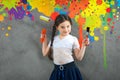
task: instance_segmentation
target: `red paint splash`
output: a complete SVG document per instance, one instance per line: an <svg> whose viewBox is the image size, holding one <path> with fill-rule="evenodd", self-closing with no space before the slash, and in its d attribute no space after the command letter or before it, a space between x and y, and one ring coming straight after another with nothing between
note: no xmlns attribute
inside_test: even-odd
<svg viewBox="0 0 120 80"><path fill-rule="evenodd" d="M59 14L58 12L53 12L50 17L52 20L55 20L56 18Z"/></svg>
<svg viewBox="0 0 120 80"><path fill-rule="evenodd" d="M112 8L107 8L106 11L108 13L110 13L111 9Z"/></svg>
<svg viewBox="0 0 120 80"><path fill-rule="evenodd" d="M112 19L111 18L107 18L107 22L110 22Z"/></svg>

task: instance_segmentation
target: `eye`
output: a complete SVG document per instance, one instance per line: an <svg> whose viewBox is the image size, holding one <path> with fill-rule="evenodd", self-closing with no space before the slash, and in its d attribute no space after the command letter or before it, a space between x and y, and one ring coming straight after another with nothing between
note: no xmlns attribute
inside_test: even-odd
<svg viewBox="0 0 120 80"><path fill-rule="evenodd" d="M62 26L60 27L63 29L66 27Z"/></svg>
<svg viewBox="0 0 120 80"><path fill-rule="evenodd" d="M67 28L71 27L69 26L68 24Z"/></svg>

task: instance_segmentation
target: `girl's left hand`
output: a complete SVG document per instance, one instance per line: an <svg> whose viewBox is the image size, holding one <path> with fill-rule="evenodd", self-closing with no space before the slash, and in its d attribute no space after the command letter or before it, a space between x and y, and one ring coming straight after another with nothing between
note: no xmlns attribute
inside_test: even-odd
<svg viewBox="0 0 120 80"><path fill-rule="evenodd" d="M89 38L87 38L83 40L83 44L86 46L89 46L90 43Z"/></svg>

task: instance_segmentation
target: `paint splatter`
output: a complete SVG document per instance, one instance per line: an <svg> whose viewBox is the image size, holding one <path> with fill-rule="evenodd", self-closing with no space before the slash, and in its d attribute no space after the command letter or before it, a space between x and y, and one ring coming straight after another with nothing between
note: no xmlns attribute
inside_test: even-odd
<svg viewBox="0 0 120 80"><path fill-rule="evenodd" d="M32 10L36 8L38 9L38 12L42 12L43 13L47 16L50 16L52 12L54 12L55 1L53 0L34 0L30 1L30 3L31 7L32 5Z"/></svg>
<svg viewBox="0 0 120 80"><path fill-rule="evenodd" d="M102 0L98 0L96 1L97 5L101 5L102 4Z"/></svg>
<svg viewBox="0 0 120 80"><path fill-rule="evenodd" d="M14 16L16 20L19 19L23 19L25 14L25 11L21 9L23 8L21 7L17 7L17 10L13 9L15 8L10 9L10 11L8 11L9 16L12 17L14 14Z"/></svg>
<svg viewBox="0 0 120 80"><path fill-rule="evenodd" d="M117 6L120 7L120 0L117 0Z"/></svg>
<svg viewBox="0 0 120 80"><path fill-rule="evenodd" d="M96 36L94 32L95 29L100 28L101 30L101 34L103 34L104 26L108 26L109 27L114 25L113 22L113 18L117 18L115 19L119 20L119 15L117 11L119 9L115 9L114 4L115 6L115 1L111 0L107 1L101 0L69 0L50 0L52 1L46 0L48 1L42 0L14 0L10 1L6 0L0 0L2 7L0 10L0 12L1 12L6 9L7 10L9 19L12 20L14 16L15 19L23 19L25 15L26 16L30 17L31 20L34 20L34 17L31 12L32 10L37 8L38 12L41 12L47 16L53 18L52 14L55 12L57 12L59 14L68 14L70 17L75 19L75 20L77 24L82 26L83 31L84 30L89 26L91 30L90 35L91 36L95 37L93 38L100 40L94 36ZM80 24L84 24L79 20L77 20L81 18L85 18L84 25L82 25ZM120 1L118 0L117 1L117 5L119 8ZM1 21L5 20L2 17L1 16ZM113 29L111 29L110 33L113 33ZM116 15L115 13L116 11L117 13ZM51 19L53 20L55 19ZM104 28L106 29L108 28ZM107 31L109 30L105 30ZM9 4L10 3L12 4ZM114 13L114 16L113 14Z"/></svg>
<svg viewBox="0 0 120 80"><path fill-rule="evenodd" d="M106 46L106 33L104 31L103 38L103 52L104 64L104 68L107 68L107 59Z"/></svg>
<svg viewBox="0 0 120 80"><path fill-rule="evenodd" d="M67 5L65 6L67 6L69 1L71 0L55 0L56 3L54 4L57 4L61 6Z"/></svg>
<svg viewBox="0 0 120 80"><path fill-rule="evenodd" d="M88 0L83 0L85 1L81 0L80 2L78 1L72 1L69 7L69 13L70 11L69 15L72 19L73 17L74 19L75 15L80 14L81 9L82 10L85 10L87 8L88 4Z"/></svg>
<svg viewBox="0 0 120 80"><path fill-rule="evenodd" d="M1 12L6 8L8 8L10 11L11 8L15 8L16 4L19 0L2 0L2 3L0 3L5 5L1 8L0 7L0 12Z"/></svg>
<svg viewBox="0 0 120 80"><path fill-rule="evenodd" d="M0 21L1 23L4 19L4 16L0 14Z"/></svg>

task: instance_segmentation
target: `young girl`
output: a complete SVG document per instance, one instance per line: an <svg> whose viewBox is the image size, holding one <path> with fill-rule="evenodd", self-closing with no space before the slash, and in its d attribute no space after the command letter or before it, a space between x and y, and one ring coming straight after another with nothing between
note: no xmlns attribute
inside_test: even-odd
<svg viewBox="0 0 120 80"><path fill-rule="evenodd" d="M45 35L45 40L42 45L42 48L43 56L48 56L52 61L53 59L54 65L54 69L49 79L50 80L82 80L82 77L80 71L76 65L75 66L73 55L72 57L73 53L78 60L82 60L83 57L85 52L86 46L87 45L89 44L89 40L88 39L84 40L83 39L83 43L81 49L80 48L79 43L76 37L71 35L70 34L71 30L72 22L69 16L61 14L56 17L55 22L53 28L51 41L50 41L48 45L47 43L47 39L45 34L44 37ZM57 30L59 31L59 34L57 35L55 35Z"/></svg>

